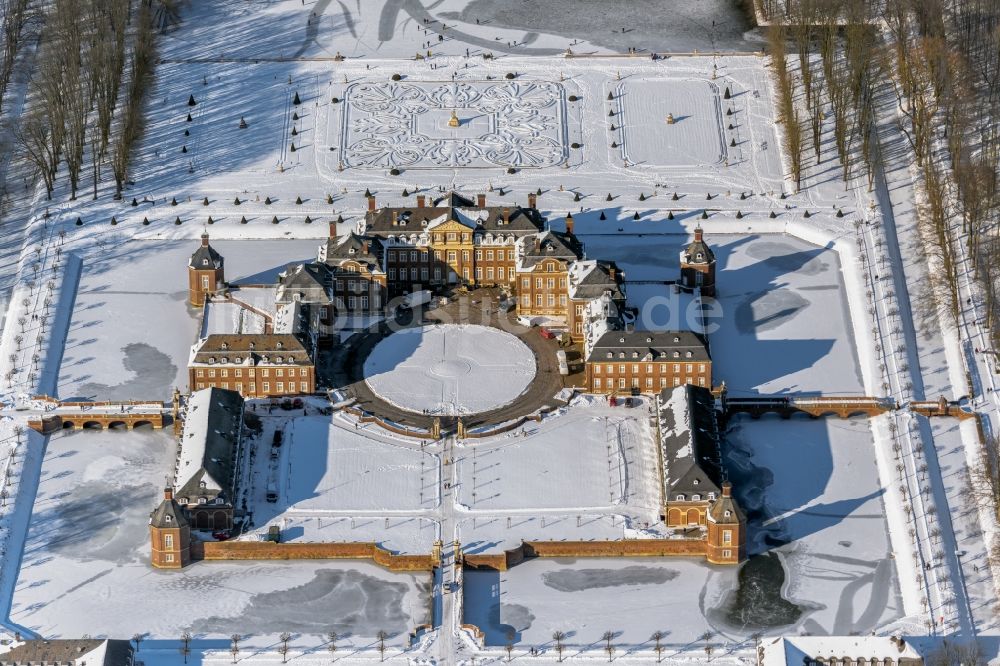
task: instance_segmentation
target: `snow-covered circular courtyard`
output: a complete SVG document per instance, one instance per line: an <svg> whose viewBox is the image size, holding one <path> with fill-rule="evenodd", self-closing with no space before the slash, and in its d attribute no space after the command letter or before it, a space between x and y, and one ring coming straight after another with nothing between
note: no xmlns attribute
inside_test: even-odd
<svg viewBox="0 0 1000 666"><path fill-rule="evenodd" d="M509 404L526 390L536 373L535 358L529 347L512 334L487 326L447 324L409 329L394 333L376 345L363 364L366 381L373 391L387 401L405 410L452 415L480 413Z"/></svg>

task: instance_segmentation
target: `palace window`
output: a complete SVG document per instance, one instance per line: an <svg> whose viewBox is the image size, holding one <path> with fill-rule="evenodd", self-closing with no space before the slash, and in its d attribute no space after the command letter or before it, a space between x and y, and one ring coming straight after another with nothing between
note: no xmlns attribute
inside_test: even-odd
<svg viewBox="0 0 1000 666"><path fill-rule="evenodd" d="M522 281L522 288L526 289L530 288L530 278L523 278Z"/></svg>
<svg viewBox="0 0 1000 666"><path fill-rule="evenodd" d="M164 557L164 561L167 563L172 563L176 560L174 560L174 555L172 554L166 554Z"/></svg>
<svg viewBox="0 0 1000 666"><path fill-rule="evenodd" d="M728 545L732 543L732 530L723 530L723 544Z"/></svg>
<svg viewBox="0 0 1000 666"><path fill-rule="evenodd" d="M262 384L263 388L263 392L266 394L270 392L270 386L269 382L265 382Z"/></svg>
<svg viewBox="0 0 1000 666"><path fill-rule="evenodd" d="M308 384L305 382L300 382L300 389L302 393L308 392Z"/></svg>
<svg viewBox="0 0 1000 666"><path fill-rule="evenodd" d="M602 379L600 378L595 378L594 380L594 384L595 388L601 388L602 383Z"/></svg>
<svg viewBox="0 0 1000 666"><path fill-rule="evenodd" d="M475 259L478 261L482 260L483 256L483 254L482 250L476 248L475 253Z"/></svg>
<svg viewBox="0 0 1000 666"><path fill-rule="evenodd" d="M727 559L732 557L732 551L730 550L723 550L722 553L722 557Z"/></svg>
<svg viewBox="0 0 1000 666"><path fill-rule="evenodd" d="M284 392L284 383L282 382L277 382L277 390L280 394Z"/></svg>

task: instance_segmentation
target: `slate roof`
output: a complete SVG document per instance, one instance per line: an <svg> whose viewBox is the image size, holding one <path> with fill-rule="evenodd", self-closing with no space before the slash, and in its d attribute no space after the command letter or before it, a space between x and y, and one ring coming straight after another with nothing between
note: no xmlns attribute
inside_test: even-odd
<svg viewBox="0 0 1000 666"><path fill-rule="evenodd" d="M192 255L189 261L190 268L205 270L210 269L220 269L224 267L224 259L218 252L207 243L207 234L202 236L202 243Z"/></svg>
<svg viewBox="0 0 1000 666"><path fill-rule="evenodd" d="M127 666L133 663L133 649L129 640L101 639L37 639L27 641L0 655L0 665L6 666L14 664L24 666L30 663L37 666L38 664L61 665L69 663L81 664L86 663L90 666Z"/></svg>
<svg viewBox="0 0 1000 666"><path fill-rule="evenodd" d="M714 253L708 245L701 238L701 229L699 226L696 230L695 240L690 243L682 252L682 260L686 263L710 263L716 261ZM699 254L703 255L701 259L697 259Z"/></svg>
<svg viewBox="0 0 1000 666"><path fill-rule="evenodd" d="M689 499L694 494L700 494L704 500L709 492L720 494L723 478L720 449L720 439L714 406L714 398L709 389L688 384L669 389L664 389L659 396L660 445L664 467L664 497L669 501L674 501L679 493Z"/></svg>
<svg viewBox="0 0 1000 666"><path fill-rule="evenodd" d="M324 249L321 254L321 258L328 267L336 267L349 260L368 265L369 270L373 272L384 271L384 249L381 241L378 237L364 236L352 232L345 236L328 238Z"/></svg>
<svg viewBox="0 0 1000 666"><path fill-rule="evenodd" d="M520 241L521 247L519 259L519 269L530 269L540 261L550 258L557 258L567 262L574 262L582 258L584 254L582 244L575 235L556 231L548 230L531 237L526 237Z"/></svg>
<svg viewBox="0 0 1000 666"><path fill-rule="evenodd" d="M163 499L159 505L151 514L150 523L151 526L160 528L169 527L177 528L186 526L188 523L179 504L173 499Z"/></svg>
<svg viewBox="0 0 1000 666"><path fill-rule="evenodd" d="M589 300L600 297L606 292L610 292L611 300L622 301L626 298L621 281L621 272L614 262L601 260L588 260L575 262L570 272L570 297L579 300ZM616 279L612 279L611 274L613 269L617 274Z"/></svg>
<svg viewBox="0 0 1000 666"><path fill-rule="evenodd" d="M302 294L302 299L311 302L328 302L333 300L329 271L325 265L313 262L293 266L279 275L276 301L280 303L286 303L294 300L293 294Z"/></svg>
<svg viewBox="0 0 1000 666"><path fill-rule="evenodd" d="M277 364L277 358L282 357L281 364L302 365L311 365L313 361L308 350L299 336L288 333L277 333L273 334L213 334L195 344L190 363L201 365L244 365Z"/></svg>
<svg viewBox="0 0 1000 666"><path fill-rule="evenodd" d="M421 208L416 206L394 207L383 207L366 214L366 232L383 237L401 233L418 233L431 224L454 219L478 231L497 233L513 233L518 236L538 232L543 228L544 221L537 209L522 207L515 204L507 205L493 205L480 208L477 202L455 192L451 192L433 201L432 205ZM507 221L503 221L505 209L507 213ZM393 212L396 216L394 224Z"/></svg>
<svg viewBox="0 0 1000 666"><path fill-rule="evenodd" d="M203 496L210 500L219 496L231 503L234 497L233 472L242 432L244 401L238 392L213 387L193 392L188 401L180 444L180 452L177 472L175 498L188 498L189 503L196 503L195 498Z"/></svg>
<svg viewBox="0 0 1000 666"><path fill-rule="evenodd" d="M664 361L669 362L703 362L711 360L706 338L700 334L690 331L633 331L611 330L603 334L593 345L588 361L597 361L615 359Z"/></svg>

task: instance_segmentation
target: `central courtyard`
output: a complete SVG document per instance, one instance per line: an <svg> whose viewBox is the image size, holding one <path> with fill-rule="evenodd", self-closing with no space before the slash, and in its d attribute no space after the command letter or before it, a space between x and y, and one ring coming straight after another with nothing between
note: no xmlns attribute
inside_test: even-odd
<svg viewBox="0 0 1000 666"><path fill-rule="evenodd" d="M514 401L527 389L536 373L536 364L532 351L514 335L486 326L446 324L405 330L391 335L378 343L365 361L364 372L368 386L385 400L401 408L415 412L451 415L473 414L504 406Z"/></svg>

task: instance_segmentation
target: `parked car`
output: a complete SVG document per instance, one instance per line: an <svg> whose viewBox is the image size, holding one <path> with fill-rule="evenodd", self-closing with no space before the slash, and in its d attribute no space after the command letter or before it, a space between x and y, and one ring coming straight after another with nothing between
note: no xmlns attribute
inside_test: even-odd
<svg viewBox="0 0 1000 666"><path fill-rule="evenodd" d="M304 406L304 401L300 398L294 398L292 401L292 409L302 409Z"/></svg>
<svg viewBox="0 0 1000 666"><path fill-rule="evenodd" d="M272 483L269 483L266 493L266 501L269 503L276 503L278 500L278 491L276 485Z"/></svg>
<svg viewBox="0 0 1000 666"><path fill-rule="evenodd" d="M280 450L277 448L272 446L270 450L270 459L272 460L276 460L278 459L280 454Z"/></svg>
<svg viewBox="0 0 1000 666"><path fill-rule="evenodd" d="M559 371L561 375L565 376L569 374L569 369L567 355L565 350L561 349L557 351L557 358Z"/></svg>
<svg viewBox="0 0 1000 666"><path fill-rule="evenodd" d="M539 332L542 337L546 339L554 339L558 336L554 332L544 327L540 327Z"/></svg>
<svg viewBox="0 0 1000 666"><path fill-rule="evenodd" d="M280 543L280 527L277 525L270 525L267 532L266 541L271 541L275 543Z"/></svg>
<svg viewBox="0 0 1000 666"><path fill-rule="evenodd" d="M224 530L219 530L212 533L213 538L219 541L224 541L230 538L229 532Z"/></svg>
<svg viewBox="0 0 1000 666"><path fill-rule="evenodd" d="M283 442L283 431L279 429L274 432L272 443L272 447L280 447Z"/></svg>
<svg viewBox="0 0 1000 666"><path fill-rule="evenodd" d="M281 409L286 410L291 410L293 407L292 399L286 398L281 401L280 405Z"/></svg>

